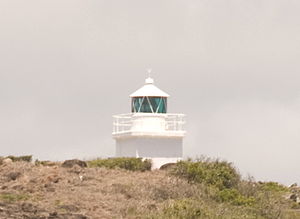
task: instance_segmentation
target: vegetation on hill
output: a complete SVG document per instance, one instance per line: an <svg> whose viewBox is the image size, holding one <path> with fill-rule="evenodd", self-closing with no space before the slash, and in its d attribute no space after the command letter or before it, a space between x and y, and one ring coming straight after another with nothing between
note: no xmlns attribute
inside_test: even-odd
<svg viewBox="0 0 300 219"><path fill-rule="evenodd" d="M100 159L99 157L99 159L88 161L89 168L90 167L103 167L111 169L114 169L119 168L134 171L144 171L151 170L151 160L144 160L141 158L116 158Z"/></svg>
<svg viewBox="0 0 300 219"><path fill-rule="evenodd" d="M133 158L113 158L87 161L87 165L82 165L84 161L72 160L63 163L46 161L38 161L34 163L20 159L14 159L15 162L1 162L5 159L0 159L0 218L74 218L78 219L91 218L169 218L195 219L200 218L220 218L229 219L252 218L267 219L280 218L285 219L300 218L298 201L300 190L298 186L287 187L274 182L256 182L252 179L243 180L236 168L230 162L207 159L181 161L163 170L149 171L151 167L151 161Z"/></svg>
<svg viewBox="0 0 300 219"><path fill-rule="evenodd" d="M242 180L240 175L231 163L224 161L205 159L194 161L191 160L178 162L171 174L182 179L186 179L190 184L197 187L198 192L192 196L184 199L175 200L159 214L161 218L248 218L291 218L297 213L290 210L296 204L285 198L290 192L288 188L275 182L255 182L251 179L247 180ZM300 214L296 216L294 218L300 218Z"/></svg>

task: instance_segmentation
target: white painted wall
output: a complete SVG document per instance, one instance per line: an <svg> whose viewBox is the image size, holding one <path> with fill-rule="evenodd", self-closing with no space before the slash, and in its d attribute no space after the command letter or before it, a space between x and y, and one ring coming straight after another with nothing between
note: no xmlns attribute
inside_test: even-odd
<svg viewBox="0 0 300 219"><path fill-rule="evenodd" d="M132 157L155 158L181 158L183 153L183 137L160 137L143 136L139 137L116 138L116 157Z"/></svg>

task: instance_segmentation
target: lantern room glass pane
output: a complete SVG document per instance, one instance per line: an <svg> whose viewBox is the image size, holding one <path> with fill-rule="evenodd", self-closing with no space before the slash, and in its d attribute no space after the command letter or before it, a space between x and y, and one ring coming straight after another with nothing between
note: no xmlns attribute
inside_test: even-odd
<svg viewBox="0 0 300 219"><path fill-rule="evenodd" d="M166 113L167 111L167 99L164 97L136 97L132 98L132 112L134 113L138 112L143 113Z"/></svg>

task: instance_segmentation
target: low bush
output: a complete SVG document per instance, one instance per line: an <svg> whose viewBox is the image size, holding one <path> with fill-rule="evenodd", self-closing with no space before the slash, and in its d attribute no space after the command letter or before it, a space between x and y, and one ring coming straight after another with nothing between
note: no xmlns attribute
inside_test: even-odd
<svg viewBox="0 0 300 219"><path fill-rule="evenodd" d="M71 159L73 160L67 160L63 162L61 166L67 168L71 168L75 166L78 166L83 168L87 167L87 163L84 161L76 159Z"/></svg>
<svg viewBox="0 0 300 219"><path fill-rule="evenodd" d="M288 190L288 188L276 182L265 182L263 183L259 183L259 188L264 191L275 192L287 192Z"/></svg>
<svg viewBox="0 0 300 219"><path fill-rule="evenodd" d="M91 167L103 167L111 169L119 168L128 170L133 171L144 171L151 170L151 161L146 159L147 160L142 160L142 158L109 158L107 159L99 159L88 161L88 166Z"/></svg>
<svg viewBox="0 0 300 219"><path fill-rule="evenodd" d="M203 183L207 185L211 185L216 187L221 190L227 188L232 188L236 187L240 181L240 175L232 165L232 164L225 161L214 160L206 159L201 159L203 160L198 160L194 162L192 160L182 161L178 162L176 166L173 170L172 173L177 176L186 179L190 182L199 183Z"/></svg>
<svg viewBox="0 0 300 219"><path fill-rule="evenodd" d="M199 201L188 199L180 199L182 200L177 200L171 203L163 209L163 211L161 215L161 218L178 218L183 219L190 218L188 219L206 218L210 218L210 214L209 210L204 208Z"/></svg>
<svg viewBox="0 0 300 219"><path fill-rule="evenodd" d="M54 166L58 165L58 162L54 162L46 160L45 161L41 161L37 159L36 159L34 163L35 163L36 166L42 165L43 166Z"/></svg>
<svg viewBox="0 0 300 219"><path fill-rule="evenodd" d="M24 156L11 156L5 157L10 159L14 162L23 161L27 162L31 162L32 160L32 155L28 155Z"/></svg>
<svg viewBox="0 0 300 219"><path fill-rule="evenodd" d="M243 206L250 206L254 204L256 200L254 197L247 197L243 195L241 195L239 191L236 189L224 189L220 191L219 190L218 197L219 201L223 202L227 202L234 205Z"/></svg>
<svg viewBox="0 0 300 219"><path fill-rule="evenodd" d="M28 195L24 194L18 194L6 193L4 194L0 194L0 200L7 202L8 202L12 203L10 202L22 201L26 200L30 197Z"/></svg>

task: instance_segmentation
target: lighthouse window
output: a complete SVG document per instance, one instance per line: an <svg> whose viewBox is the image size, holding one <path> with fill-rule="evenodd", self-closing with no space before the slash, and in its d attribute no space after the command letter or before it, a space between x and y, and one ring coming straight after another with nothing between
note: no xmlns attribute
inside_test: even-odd
<svg viewBox="0 0 300 219"><path fill-rule="evenodd" d="M167 109L167 99L164 97L134 97L132 100L132 112L134 113L138 112L143 113L166 113Z"/></svg>

